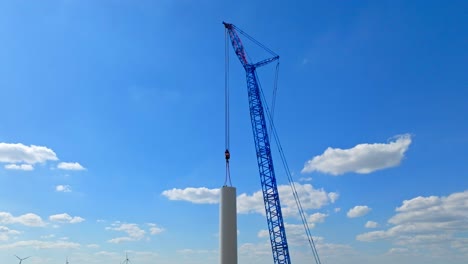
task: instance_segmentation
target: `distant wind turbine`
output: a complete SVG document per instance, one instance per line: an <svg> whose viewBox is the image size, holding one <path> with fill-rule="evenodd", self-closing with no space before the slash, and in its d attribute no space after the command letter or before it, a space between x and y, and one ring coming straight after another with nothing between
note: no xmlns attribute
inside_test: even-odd
<svg viewBox="0 0 468 264"><path fill-rule="evenodd" d="M128 257L128 253L126 251L126 259L121 263L123 264L127 264L131 263Z"/></svg>
<svg viewBox="0 0 468 264"><path fill-rule="evenodd" d="M66 264L69 264L68 257L66 257Z"/></svg>
<svg viewBox="0 0 468 264"><path fill-rule="evenodd" d="M22 263L22 261L27 259L31 257L32 256L29 256L25 258L21 258L16 255L13 255L16 257L20 260L19 263L20 264Z"/></svg>

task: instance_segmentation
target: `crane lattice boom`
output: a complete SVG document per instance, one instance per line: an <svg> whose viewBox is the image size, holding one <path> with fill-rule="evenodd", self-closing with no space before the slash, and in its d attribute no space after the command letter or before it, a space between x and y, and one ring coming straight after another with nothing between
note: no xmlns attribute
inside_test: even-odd
<svg viewBox="0 0 468 264"><path fill-rule="evenodd" d="M238 29L234 25L223 22L228 33L235 52L246 72L248 94L251 122L253 132L262 189L270 239L274 262L276 264L291 264L283 217L281 208L274 168L272 158L271 150L264 110L262 103L258 80L256 72L256 68L263 66L279 59L279 56L273 53L274 57L255 63L250 63L242 43L237 33Z"/></svg>

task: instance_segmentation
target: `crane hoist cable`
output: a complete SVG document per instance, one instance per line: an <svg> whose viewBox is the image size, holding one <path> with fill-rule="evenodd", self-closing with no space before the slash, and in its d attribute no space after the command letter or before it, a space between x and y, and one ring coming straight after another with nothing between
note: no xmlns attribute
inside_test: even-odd
<svg viewBox="0 0 468 264"><path fill-rule="evenodd" d="M274 114L276 102L277 92L278 87L277 83L278 84L279 66L279 60L276 65L275 74L274 84L273 91L272 100L271 115L271 119L274 120ZM270 128L271 130L271 127Z"/></svg>
<svg viewBox="0 0 468 264"><path fill-rule="evenodd" d="M279 62L276 64L275 77L273 90L272 101L271 114L271 118L274 119L274 114L276 102L277 91L278 87L277 82L278 84L279 66Z"/></svg>
<svg viewBox="0 0 468 264"><path fill-rule="evenodd" d="M225 151L226 169L226 173L225 177L224 186L227 186L228 181L230 186L232 186L232 183L230 175L230 169L229 165L230 157L230 150L229 152L230 144L230 120L229 108L230 110L229 103L230 102L229 95L229 37L227 29L225 31Z"/></svg>

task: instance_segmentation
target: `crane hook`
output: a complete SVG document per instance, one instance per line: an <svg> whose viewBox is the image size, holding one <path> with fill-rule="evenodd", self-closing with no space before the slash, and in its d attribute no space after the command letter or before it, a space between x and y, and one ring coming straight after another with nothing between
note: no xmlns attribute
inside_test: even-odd
<svg viewBox="0 0 468 264"><path fill-rule="evenodd" d="M225 154L225 158L228 163L230 158L230 153L228 149L226 149Z"/></svg>

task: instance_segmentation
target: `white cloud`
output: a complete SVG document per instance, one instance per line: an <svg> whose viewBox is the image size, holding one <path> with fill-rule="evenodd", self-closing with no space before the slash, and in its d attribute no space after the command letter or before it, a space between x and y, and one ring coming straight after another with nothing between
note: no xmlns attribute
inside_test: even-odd
<svg viewBox="0 0 468 264"><path fill-rule="evenodd" d="M392 248L386 253L389 254L397 254L408 253L409 251L409 249L407 248Z"/></svg>
<svg viewBox="0 0 468 264"><path fill-rule="evenodd" d="M288 244L292 246L301 246L308 242L308 239L303 224L292 224L286 223L284 224L287 237ZM261 238L269 238L269 231L265 229L258 231L257 237ZM315 225L315 223L309 223L309 228L313 228ZM314 242L316 242L317 237L313 237Z"/></svg>
<svg viewBox="0 0 468 264"><path fill-rule="evenodd" d="M37 227L45 226L45 224L40 216L37 215L32 213L29 213L15 217L10 213L6 212L0 212L0 224L21 224L26 226Z"/></svg>
<svg viewBox="0 0 468 264"><path fill-rule="evenodd" d="M27 146L20 143L13 144L9 143L5 143L1 142L0 145L0 162L7 163L25 163L29 164L42 163L50 160L54 161L58 159L54 151L46 147L42 146L34 146L36 145Z"/></svg>
<svg viewBox="0 0 468 264"><path fill-rule="evenodd" d="M89 244L85 246L89 248L94 248L95 249L101 247L97 244Z"/></svg>
<svg viewBox="0 0 468 264"><path fill-rule="evenodd" d="M66 213L61 213L63 214L57 214L49 216L49 220L54 222L63 223L72 223L70 224L79 223L85 221L85 219L81 217L77 216L73 217Z"/></svg>
<svg viewBox="0 0 468 264"><path fill-rule="evenodd" d="M259 238L265 238L269 237L269 231L265 229L263 229L259 231L257 235Z"/></svg>
<svg viewBox="0 0 468 264"><path fill-rule="evenodd" d="M304 226L301 224L291 224L285 223L285 227L287 236L288 244L289 244L293 246L298 246L303 245L308 242L307 236L305 232ZM313 224L309 224L309 228L312 228L316 225L312 223ZM313 239L315 240L314 236Z"/></svg>
<svg viewBox="0 0 468 264"><path fill-rule="evenodd" d="M341 208L335 208L334 211L336 213L340 212L341 210Z"/></svg>
<svg viewBox="0 0 468 264"><path fill-rule="evenodd" d="M313 180L313 178L311 177L302 177L297 181L302 182L309 182Z"/></svg>
<svg viewBox="0 0 468 264"><path fill-rule="evenodd" d="M330 203L332 203L338 198L339 194L331 192L329 193L322 189L316 189L310 184L306 184L294 183L303 208L305 210L314 209L318 209ZM238 196L237 201L237 207L238 213L256 213L265 214L262 191L258 191L250 195L244 193ZM298 216L298 211L293 194L289 185L279 185L278 190L280 198L282 212L284 217L291 217Z"/></svg>
<svg viewBox="0 0 468 264"><path fill-rule="evenodd" d="M72 219L68 222L72 224L76 223L79 223L85 221L85 219L78 216L76 216L72 218Z"/></svg>
<svg viewBox="0 0 468 264"><path fill-rule="evenodd" d="M314 239L316 246L317 252L319 252L320 256L324 256L329 258L333 257L342 256L346 256L347 261L343 261L342 263L355 263L357 262L351 261L350 261L349 257L356 254L354 250L350 245L344 244L326 243L324 238L322 237L314 237Z"/></svg>
<svg viewBox="0 0 468 264"><path fill-rule="evenodd" d="M377 240L384 239L388 238L390 236L387 232L379 230L380 231L374 231L358 235L356 238L356 239L360 241L364 241L368 242Z"/></svg>
<svg viewBox="0 0 468 264"><path fill-rule="evenodd" d="M60 162L57 167L58 169L67 170L87 170L82 165L77 162Z"/></svg>
<svg viewBox="0 0 468 264"><path fill-rule="evenodd" d="M107 242L117 244L119 244L123 242L128 242L138 240L130 237L116 237L118 238L114 238L107 241Z"/></svg>
<svg viewBox="0 0 468 264"><path fill-rule="evenodd" d="M215 204L219 203L220 189L209 189L205 187L195 188L190 187L183 189L174 189L163 191L162 194L171 200L181 200L199 204ZM320 208L330 203L334 203L338 198L340 194L332 192L328 193L322 189L316 189L310 184L306 184L294 183L303 208L304 210ZM251 195L244 193L237 196L237 209L238 213L243 214L254 213L265 214L262 191L258 190ZM298 216L298 211L293 194L289 185L279 185L278 190L281 201L283 217Z"/></svg>
<svg viewBox="0 0 468 264"><path fill-rule="evenodd" d="M166 196L170 200L179 200L186 201L198 204L215 204L219 202L219 198L220 190L218 189L209 189L205 187L195 188L189 187L184 189L178 189L174 188L170 190L162 191L162 195Z"/></svg>
<svg viewBox="0 0 468 264"><path fill-rule="evenodd" d="M21 165L13 164L8 164L4 166L5 169L12 170L20 170L27 171L31 171L35 168L30 164L19 164Z"/></svg>
<svg viewBox="0 0 468 264"><path fill-rule="evenodd" d="M110 225L110 227L106 227L106 230L110 230L124 232L128 235L125 237L119 237L112 239L108 240L109 243L117 243L133 241L137 241L143 239L146 233L143 229L142 229L136 224L130 224L124 223L116 222Z"/></svg>
<svg viewBox="0 0 468 264"><path fill-rule="evenodd" d="M319 213L315 213L311 215L307 219L309 223L323 223L328 215L328 214Z"/></svg>
<svg viewBox="0 0 468 264"><path fill-rule="evenodd" d="M347 212L347 216L350 218L354 218L363 216L370 212L371 210L372 209L367 206L356 206L352 208Z"/></svg>
<svg viewBox="0 0 468 264"><path fill-rule="evenodd" d="M448 246L456 250L457 241L462 241L462 234L468 230L468 219L467 215L468 209L468 190L463 192L453 193L446 197L431 196L427 197L416 197L412 199L403 201L402 205L396 209L396 214L388 220L388 224L394 225L386 230L373 231L361 234L356 237L356 240L370 242L384 239L392 241L395 245L412 246L418 246L436 245L441 248Z"/></svg>
<svg viewBox="0 0 468 264"><path fill-rule="evenodd" d="M71 192L72 190L71 191L71 186L67 185L57 185L56 188L55 188L57 192Z"/></svg>
<svg viewBox="0 0 468 264"><path fill-rule="evenodd" d="M159 234L163 232L164 230L165 232L165 229L157 226L157 225L152 223L148 223L148 225L150 228L150 234L153 235Z"/></svg>
<svg viewBox="0 0 468 264"><path fill-rule="evenodd" d="M245 193L238 195L237 200L237 212L242 214L253 213L265 214L265 211L263 201L263 196L261 191L257 191L251 195L249 195ZM280 199L282 199L281 195L280 194Z"/></svg>
<svg viewBox="0 0 468 264"><path fill-rule="evenodd" d="M247 257L266 256L264 257L272 255L271 254L271 248L270 243L261 243L257 244L249 243L245 243L240 245L238 249L239 257Z"/></svg>
<svg viewBox="0 0 468 264"><path fill-rule="evenodd" d="M389 220L389 223L397 225L415 222L419 223L438 222L459 223L468 224L468 220L466 212L468 211L468 191L452 194L447 197L439 197L435 196L425 197L420 196L412 199L403 201L403 205L395 210L399 212ZM448 228L453 227L449 225Z"/></svg>
<svg viewBox="0 0 468 264"><path fill-rule="evenodd" d="M25 247L26 248L28 247L36 249L70 249L79 248L80 244L72 242L62 241L43 241L33 240L29 240L27 241L20 241L10 244L0 244L0 249L9 249Z"/></svg>
<svg viewBox="0 0 468 264"><path fill-rule="evenodd" d="M378 223L373 221L367 221L365 225L366 228L376 228L378 225Z"/></svg>
<svg viewBox="0 0 468 264"><path fill-rule="evenodd" d="M334 192L330 192L328 195L330 199L331 203L334 203L337 199L338 201L339 195L339 194Z"/></svg>
<svg viewBox="0 0 468 264"><path fill-rule="evenodd" d="M349 172L353 172L363 174L371 173L377 170L398 166L404 157L404 155L412 141L410 135L407 134L396 137L395 141L387 143L359 144L350 149L327 148L323 154L315 157L308 161L306 163L301 173L307 173L317 171L334 175L340 175Z"/></svg>
<svg viewBox="0 0 468 264"><path fill-rule="evenodd" d="M304 251L298 249L302 247L303 249L307 248L306 252L311 253L308 246L309 242L302 224L291 224L285 223L286 234L290 251L293 249L296 254ZM317 250L321 256L327 255L328 256L336 256L337 254L344 255L351 253L353 251L351 246L343 244L326 243L324 238L322 237L313 236L312 238ZM266 249L264 252L268 252L268 255L271 255L271 247L269 243L269 234L267 230L259 230L257 237L267 239L267 243L254 245L250 243L248 248L251 248L259 250ZM309 263L311 260L313 263L311 256L305 258L303 263ZM342 263L347 263L345 262L339 262Z"/></svg>
<svg viewBox="0 0 468 264"><path fill-rule="evenodd" d="M10 236L18 235L22 233L21 232L16 230L9 229L9 228L4 226L0 226L0 241L5 241L9 240Z"/></svg>
<svg viewBox="0 0 468 264"><path fill-rule="evenodd" d="M248 263L265 264L272 263L271 259L272 255L271 246L267 235L260 238L263 240L258 243L246 243L240 244L238 249L239 257L239 263ZM286 227L287 236L289 247L289 252L293 254L295 263L314 263L314 258L304 235L304 230L302 225L295 225L296 230L291 230L291 225ZM313 239L318 252L322 260L330 260L333 258L341 260L339 261L334 260L330 263L364 263L363 261L359 262L353 260L350 262L350 256L355 256L356 254L350 245L327 243L323 237L315 237L314 235ZM364 262L368 264L372 262Z"/></svg>

